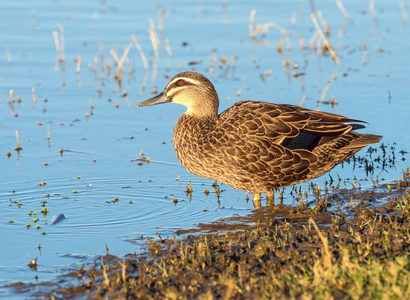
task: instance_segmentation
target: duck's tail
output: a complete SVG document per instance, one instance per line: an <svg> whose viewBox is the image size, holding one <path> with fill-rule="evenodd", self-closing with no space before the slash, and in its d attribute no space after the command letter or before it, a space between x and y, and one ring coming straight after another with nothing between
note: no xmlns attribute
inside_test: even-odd
<svg viewBox="0 0 410 300"><path fill-rule="evenodd" d="M369 145L377 143L381 140L383 136L378 135L366 134L359 134L358 133L359 137L352 140L350 144L345 148L348 149L355 149L359 150Z"/></svg>

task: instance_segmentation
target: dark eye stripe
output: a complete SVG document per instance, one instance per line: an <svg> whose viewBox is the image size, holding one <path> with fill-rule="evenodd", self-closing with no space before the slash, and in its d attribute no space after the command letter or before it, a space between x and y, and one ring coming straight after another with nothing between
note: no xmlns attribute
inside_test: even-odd
<svg viewBox="0 0 410 300"><path fill-rule="evenodd" d="M168 83L167 87L168 89L174 86L177 86L177 83L181 80L185 81L184 82L184 85L198 85L202 83L197 80L193 79L184 77L178 77L180 78L175 78L171 81Z"/></svg>
<svg viewBox="0 0 410 300"><path fill-rule="evenodd" d="M192 82L188 81L186 81L182 79L181 79L179 80L177 80L174 84L173 82L172 87L182 87L192 85L190 86L195 85ZM178 85L179 81L182 80L183 80L183 82L185 83L182 85Z"/></svg>

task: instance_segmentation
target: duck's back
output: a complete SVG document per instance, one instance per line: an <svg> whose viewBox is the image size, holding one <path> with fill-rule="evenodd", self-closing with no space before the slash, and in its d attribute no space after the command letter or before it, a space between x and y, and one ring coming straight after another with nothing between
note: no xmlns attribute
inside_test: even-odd
<svg viewBox="0 0 410 300"><path fill-rule="evenodd" d="M339 163L351 157L358 151L369 144L375 143L380 140L380 136L355 133L354 129L364 128L363 125L349 123L359 121L346 118L335 114L318 112L291 105L281 105L264 102L244 101L237 103L219 115L218 119L201 119L185 114L180 117L174 130L174 146L178 157L183 166L189 171L201 177L210 178L220 181L234 188L254 193L261 193L312 179L322 175Z"/></svg>

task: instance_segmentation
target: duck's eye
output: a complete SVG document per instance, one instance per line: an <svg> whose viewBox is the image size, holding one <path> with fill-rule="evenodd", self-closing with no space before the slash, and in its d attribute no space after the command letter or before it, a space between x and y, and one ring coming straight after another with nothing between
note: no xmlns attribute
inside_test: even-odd
<svg viewBox="0 0 410 300"><path fill-rule="evenodd" d="M178 81L177 82L177 86L182 86L186 83L185 82L184 80L180 80Z"/></svg>

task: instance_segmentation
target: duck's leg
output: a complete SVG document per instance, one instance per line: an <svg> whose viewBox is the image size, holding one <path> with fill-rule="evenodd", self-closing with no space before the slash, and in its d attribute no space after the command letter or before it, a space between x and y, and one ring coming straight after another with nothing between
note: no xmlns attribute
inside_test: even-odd
<svg viewBox="0 0 410 300"><path fill-rule="evenodd" d="M261 193L254 193L253 198L253 204L256 210L257 209L261 207Z"/></svg>
<svg viewBox="0 0 410 300"><path fill-rule="evenodd" d="M267 206L274 206L274 190L270 190L266 192Z"/></svg>

